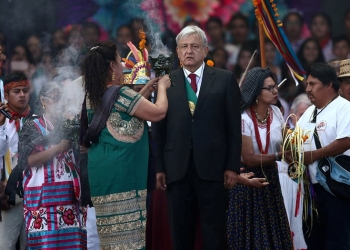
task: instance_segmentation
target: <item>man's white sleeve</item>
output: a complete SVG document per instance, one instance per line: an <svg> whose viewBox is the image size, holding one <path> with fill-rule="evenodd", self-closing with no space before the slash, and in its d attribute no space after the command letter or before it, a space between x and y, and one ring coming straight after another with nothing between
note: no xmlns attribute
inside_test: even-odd
<svg viewBox="0 0 350 250"><path fill-rule="evenodd" d="M0 157L5 155L9 147L9 142L8 138L6 134L6 125L4 124L5 125L0 126Z"/></svg>

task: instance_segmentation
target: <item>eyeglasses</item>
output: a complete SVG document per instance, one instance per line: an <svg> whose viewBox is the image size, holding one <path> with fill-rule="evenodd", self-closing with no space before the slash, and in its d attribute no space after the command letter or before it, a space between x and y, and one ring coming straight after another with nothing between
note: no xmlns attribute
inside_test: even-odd
<svg viewBox="0 0 350 250"><path fill-rule="evenodd" d="M193 44L189 45L186 44L179 46L180 50L183 51L187 51L188 48L191 48L192 51L198 51L201 47L201 46L197 44Z"/></svg>
<svg viewBox="0 0 350 250"><path fill-rule="evenodd" d="M265 89L271 92L275 91L274 90L278 91L278 86L276 83L275 85L266 87L262 87L261 89Z"/></svg>

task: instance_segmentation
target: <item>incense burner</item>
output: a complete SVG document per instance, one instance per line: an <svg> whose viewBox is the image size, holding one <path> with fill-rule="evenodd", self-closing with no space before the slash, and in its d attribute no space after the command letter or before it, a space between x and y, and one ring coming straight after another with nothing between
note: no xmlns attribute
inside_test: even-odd
<svg viewBox="0 0 350 250"><path fill-rule="evenodd" d="M173 55L173 54L168 55L170 56L166 56L162 54L161 54L156 57L149 56L149 61L152 67L156 74L156 77L160 77L170 73L171 69L172 69Z"/></svg>
<svg viewBox="0 0 350 250"><path fill-rule="evenodd" d="M80 126L80 121L78 117L74 117L73 119L68 119L63 122L63 131L66 138L72 142L72 148L76 150L80 149L79 148Z"/></svg>

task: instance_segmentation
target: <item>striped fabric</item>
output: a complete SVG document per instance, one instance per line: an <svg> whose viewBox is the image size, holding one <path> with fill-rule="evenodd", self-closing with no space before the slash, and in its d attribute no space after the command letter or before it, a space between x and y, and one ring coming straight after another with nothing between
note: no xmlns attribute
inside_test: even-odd
<svg viewBox="0 0 350 250"><path fill-rule="evenodd" d="M57 184L58 183L50 183L46 184L41 187L28 187L26 190L26 205L28 209L36 209L40 206L46 207L56 205L66 205L71 204L72 199L73 195L73 187L70 181Z"/></svg>
<svg viewBox="0 0 350 250"><path fill-rule="evenodd" d="M34 167L29 167L25 170L23 179L24 187L24 215L27 233L27 249L87 249L86 223L87 209L81 206L76 193L77 188L74 179L78 172L75 168L75 160L72 150L56 156L50 161L43 165ZM44 136L48 135L52 128L47 128L44 119L35 119L33 124L37 127L37 132ZM33 150L35 154L49 149L48 146L37 145Z"/></svg>

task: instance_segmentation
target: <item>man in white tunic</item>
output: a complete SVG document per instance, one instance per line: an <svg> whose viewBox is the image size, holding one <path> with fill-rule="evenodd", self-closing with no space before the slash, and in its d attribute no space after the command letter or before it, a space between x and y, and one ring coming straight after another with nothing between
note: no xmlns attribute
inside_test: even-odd
<svg viewBox="0 0 350 250"><path fill-rule="evenodd" d="M342 154L350 155L350 115L350 102L338 95L340 83L338 82L335 70L329 65L322 63L317 63L310 67L308 74L306 91L310 100L313 105L307 109L298 122L298 125L305 131L310 131L309 138L304 144L304 163L308 168L312 184L311 187L315 192L318 215L314 214L312 230L310 236L308 235L310 228L304 228L305 239L309 250L318 249L350 249L350 200L345 200L334 196L326 191L318 182L316 178L318 160L324 157ZM316 147L315 140L315 136L318 136L321 146L320 148ZM313 135L316 127L317 134Z"/></svg>
<svg viewBox="0 0 350 250"><path fill-rule="evenodd" d="M12 73L5 78L4 83L4 96L7 101L7 104L0 102L0 109L4 109L8 107L9 111L12 116L12 119L8 119L0 112L0 178L7 180L13 168L17 165L18 153L18 136L20 132L26 116L28 116L30 112L30 108L28 104L29 100L30 85L26 77L23 73ZM20 240L20 249L24 250L26 246L26 237L23 210L23 201L17 195L16 200L16 205L5 211L1 211L2 215L2 220L0 223L0 250L15 250L18 237Z"/></svg>

